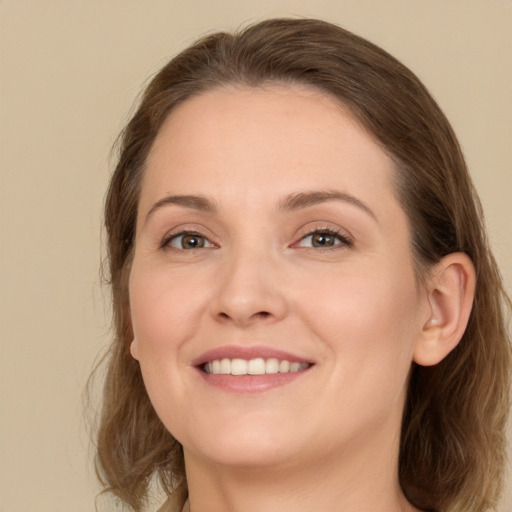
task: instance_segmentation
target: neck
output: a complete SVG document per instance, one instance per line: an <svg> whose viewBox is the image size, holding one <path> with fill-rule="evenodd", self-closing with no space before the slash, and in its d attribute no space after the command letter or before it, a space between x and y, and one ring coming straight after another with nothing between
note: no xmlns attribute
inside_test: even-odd
<svg viewBox="0 0 512 512"><path fill-rule="evenodd" d="M324 454L316 460L300 460L286 461L279 465L232 467L207 462L186 452L185 457L191 512L280 512L285 509L300 512L320 510L351 512L411 512L415 510L405 499L398 484L398 434L391 444L383 444L379 438L372 444L365 444L364 449L350 447L341 453Z"/></svg>

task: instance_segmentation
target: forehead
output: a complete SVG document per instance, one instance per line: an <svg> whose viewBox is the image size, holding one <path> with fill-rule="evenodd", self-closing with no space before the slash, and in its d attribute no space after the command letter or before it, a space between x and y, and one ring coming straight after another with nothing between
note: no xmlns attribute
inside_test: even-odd
<svg viewBox="0 0 512 512"><path fill-rule="evenodd" d="M246 202L263 196L269 199L306 189L327 189L338 188L370 199L372 195L388 196L389 201L393 199L390 183L394 170L392 161L355 118L334 98L316 89L302 86L271 85L255 88L229 86L211 90L185 101L172 112L161 128L148 157L141 195L141 209L149 208L151 202L166 194L215 194L235 190Z"/></svg>

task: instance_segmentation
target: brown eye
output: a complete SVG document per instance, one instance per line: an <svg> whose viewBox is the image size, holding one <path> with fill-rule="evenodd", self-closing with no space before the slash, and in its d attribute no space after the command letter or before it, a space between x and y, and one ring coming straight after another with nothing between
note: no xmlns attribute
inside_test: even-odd
<svg viewBox="0 0 512 512"><path fill-rule="evenodd" d="M199 249L213 246L205 237L199 234L195 233L182 233L173 236L168 242L167 245L177 249L186 250L195 249Z"/></svg>
<svg viewBox="0 0 512 512"><path fill-rule="evenodd" d="M184 235L181 240L181 244L182 248L187 249L191 249L204 247L205 243L205 241L203 237L196 235Z"/></svg>
<svg viewBox="0 0 512 512"><path fill-rule="evenodd" d="M317 230L303 237L297 245L299 247L320 249L325 248L327 249L339 246L342 247L349 247L353 245L350 239L340 233L328 230Z"/></svg>
<svg viewBox="0 0 512 512"><path fill-rule="evenodd" d="M331 247L335 245L339 242L334 235L326 233L316 233L311 236L311 243L313 247Z"/></svg>

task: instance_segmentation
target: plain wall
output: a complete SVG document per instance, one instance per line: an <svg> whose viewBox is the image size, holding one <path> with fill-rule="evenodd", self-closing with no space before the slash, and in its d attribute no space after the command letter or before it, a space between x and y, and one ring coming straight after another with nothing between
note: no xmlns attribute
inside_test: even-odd
<svg viewBox="0 0 512 512"><path fill-rule="evenodd" d="M284 15L315 16L335 22L378 43L413 69L429 88L453 124L461 142L486 212L491 239L508 287L512 292L512 99L512 2L508 0L358 0L289 0L48 1L0 0L0 379L0 512L92 512L99 487L95 480L81 394L96 356L109 342L108 291L100 285L101 231L101 207L109 173L109 150L145 80L174 53L211 29L234 29L243 22ZM502 512L512 511L512 486L509 482ZM99 511L113 510L113 506L99 499Z"/></svg>

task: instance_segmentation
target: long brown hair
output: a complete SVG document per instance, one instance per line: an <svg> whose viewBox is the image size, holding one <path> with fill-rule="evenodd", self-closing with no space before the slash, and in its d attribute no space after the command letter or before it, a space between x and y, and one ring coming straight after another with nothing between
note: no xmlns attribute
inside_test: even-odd
<svg viewBox="0 0 512 512"><path fill-rule="evenodd" d="M176 482L184 481L182 447L163 426L150 404L137 362L130 356L129 347L132 337L127 287L133 249L139 190L147 155L164 120L178 104L204 91L227 84L242 84L253 88L268 83L297 83L310 85L338 99L364 125L396 163L396 194L409 218L412 230L412 246L419 280L430 267L449 253L461 251L469 255L475 265L477 277L476 297L468 327L458 347L435 367L413 366L403 420L398 474L403 493L414 506L427 511L481 512L494 508L500 495L505 459L505 425L509 408L511 349L504 318L504 307L510 305L486 237L481 207L469 176L459 144L444 114L414 74L382 49L335 25L312 19L271 19L248 27L235 34L217 33L200 40L170 61L150 82L134 115L120 136L118 163L107 194L105 212L114 319L114 340L109 352L98 442L97 468L105 487L138 511L142 508L151 478L157 476L169 494Z"/></svg>

